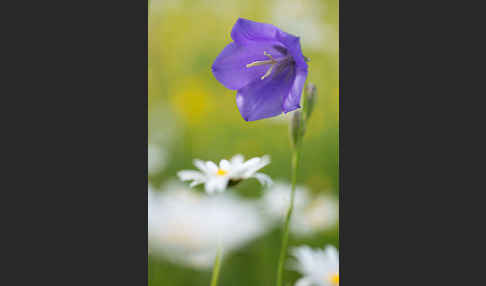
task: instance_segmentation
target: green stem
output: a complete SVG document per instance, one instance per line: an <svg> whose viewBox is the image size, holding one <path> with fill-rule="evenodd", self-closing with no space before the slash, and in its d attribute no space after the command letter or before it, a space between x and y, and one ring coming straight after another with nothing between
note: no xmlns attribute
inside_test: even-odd
<svg viewBox="0 0 486 286"><path fill-rule="evenodd" d="M222 256L223 252L221 244L218 246L217 255L214 264L213 269L211 282L210 286L216 286L218 283L219 275L221 264Z"/></svg>
<svg viewBox="0 0 486 286"><path fill-rule="evenodd" d="M282 244L281 248L279 261L278 265L277 280L277 286L282 286L283 278L283 272L284 266L287 250L288 240L289 228L292 212L293 212L294 202L296 183L297 172L299 156L299 146L295 146L293 149L292 158L292 177L291 195L290 202L285 221L282 239Z"/></svg>

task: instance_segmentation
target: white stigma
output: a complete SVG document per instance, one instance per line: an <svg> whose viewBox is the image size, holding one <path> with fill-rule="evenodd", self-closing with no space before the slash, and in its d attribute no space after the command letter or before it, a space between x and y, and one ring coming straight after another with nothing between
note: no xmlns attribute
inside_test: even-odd
<svg viewBox="0 0 486 286"><path fill-rule="evenodd" d="M268 57L269 59L270 60L259 61L255 61L246 65L247 69L248 68L256 66L266 65L270 64L271 65L269 69L267 71L261 78L261 80L262 80L269 76L272 73L273 67L279 62L276 60L269 54L265 51L264 50L264 55Z"/></svg>

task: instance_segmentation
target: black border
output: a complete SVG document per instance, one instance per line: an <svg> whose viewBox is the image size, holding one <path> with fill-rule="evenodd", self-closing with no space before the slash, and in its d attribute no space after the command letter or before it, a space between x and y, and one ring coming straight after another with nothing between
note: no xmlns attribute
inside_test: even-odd
<svg viewBox="0 0 486 286"><path fill-rule="evenodd" d="M3 136L13 139L18 149L15 162L22 163L14 172L18 176L12 183L17 186L11 194L18 196L20 203L10 217L15 227L11 230L4 229L4 233L12 234L19 244L9 247L15 252L8 265L19 265L21 270L14 281L33 279L32 283L100 285L147 285L147 182L148 44L148 1L83 1L68 3L44 2L38 5L23 4L17 11L23 12L10 22L12 28L18 28L13 39L4 39L6 43L12 43L17 53L8 53L15 62L10 76L20 76L8 96L19 101L20 110L10 120L12 125L17 122L25 125L15 127L15 134Z"/></svg>

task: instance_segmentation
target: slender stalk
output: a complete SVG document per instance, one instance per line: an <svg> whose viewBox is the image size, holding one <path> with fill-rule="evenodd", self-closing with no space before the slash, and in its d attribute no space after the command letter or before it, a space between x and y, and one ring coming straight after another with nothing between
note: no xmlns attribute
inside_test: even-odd
<svg viewBox="0 0 486 286"><path fill-rule="evenodd" d="M296 183L297 172L298 164L300 147L297 145L293 147L292 158L292 165L291 184L292 182L291 189L291 195L289 207L287 213L285 220L282 239L282 243L279 261L278 263L277 282L277 286L282 286L284 265L287 251L288 240L289 228L291 217L293 211Z"/></svg>
<svg viewBox="0 0 486 286"><path fill-rule="evenodd" d="M223 251L222 246L223 245L219 244L216 257L213 268L212 277L210 286L216 286L218 283L219 275L221 264L222 257Z"/></svg>

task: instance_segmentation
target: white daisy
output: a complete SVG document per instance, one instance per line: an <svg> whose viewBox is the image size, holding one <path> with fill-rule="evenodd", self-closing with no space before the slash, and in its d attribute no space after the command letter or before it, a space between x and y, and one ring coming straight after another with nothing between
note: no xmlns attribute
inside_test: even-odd
<svg viewBox="0 0 486 286"><path fill-rule="evenodd" d="M301 273L304 276L296 282L295 286L335 286L339 285L339 255L337 249L333 246L327 246L324 250L320 249L313 249L307 246L303 246L292 249L292 254L296 259L296 261L292 261L291 268Z"/></svg>
<svg viewBox="0 0 486 286"><path fill-rule="evenodd" d="M194 159L194 165L201 171L187 170L178 171L178 177L183 181L192 181L190 185L192 187L205 183L205 189L207 193L222 192L229 186L235 185L244 179L255 178L263 185L270 185L272 182L271 178L267 175L257 172L257 171L271 162L269 156L257 157L251 159L245 162L243 156L239 154L232 157L230 161L224 159L220 161L219 166L211 161L204 162L198 159Z"/></svg>
<svg viewBox="0 0 486 286"><path fill-rule="evenodd" d="M271 219L278 220L285 218L287 212L289 207L290 201L291 189L291 185L283 181L277 181L269 188L264 190L264 194L262 198L262 206L267 214ZM294 201L294 214L307 205L309 201L309 190L302 186L296 186L295 196Z"/></svg>
<svg viewBox="0 0 486 286"><path fill-rule="evenodd" d="M266 230L262 217L255 202L250 200L245 200L233 195L226 193L216 196L207 196L194 192L179 182L170 182L160 191L151 191L149 195L148 242L151 255L156 255L174 263L205 270L210 269L213 263L220 245L224 248L224 253L227 254L236 249L241 247L255 238L263 234Z"/></svg>
<svg viewBox="0 0 486 286"><path fill-rule="evenodd" d="M339 212L338 209L338 201L330 195L321 194L311 200L311 202L303 208L297 212L292 221L291 230L294 234L302 236L311 235L316 233L333 227L337 224Z"/></svg>
<svg viewBox="0 0 486 286"><path fill-rule="evenodd" d="M294 208L290 228L292 234L303 236L311 235L327 229L336 225L338 220L338 205L337 200L330 196L322 194L314 197L310 195L310 191L305 187L301 186L296 186L294 204ZM286 216L290 202L291 189L291 185L283 181L277 181L269 188L264 191L261 203L264 210L274 226L281 226L281 222Z"/></svg>

